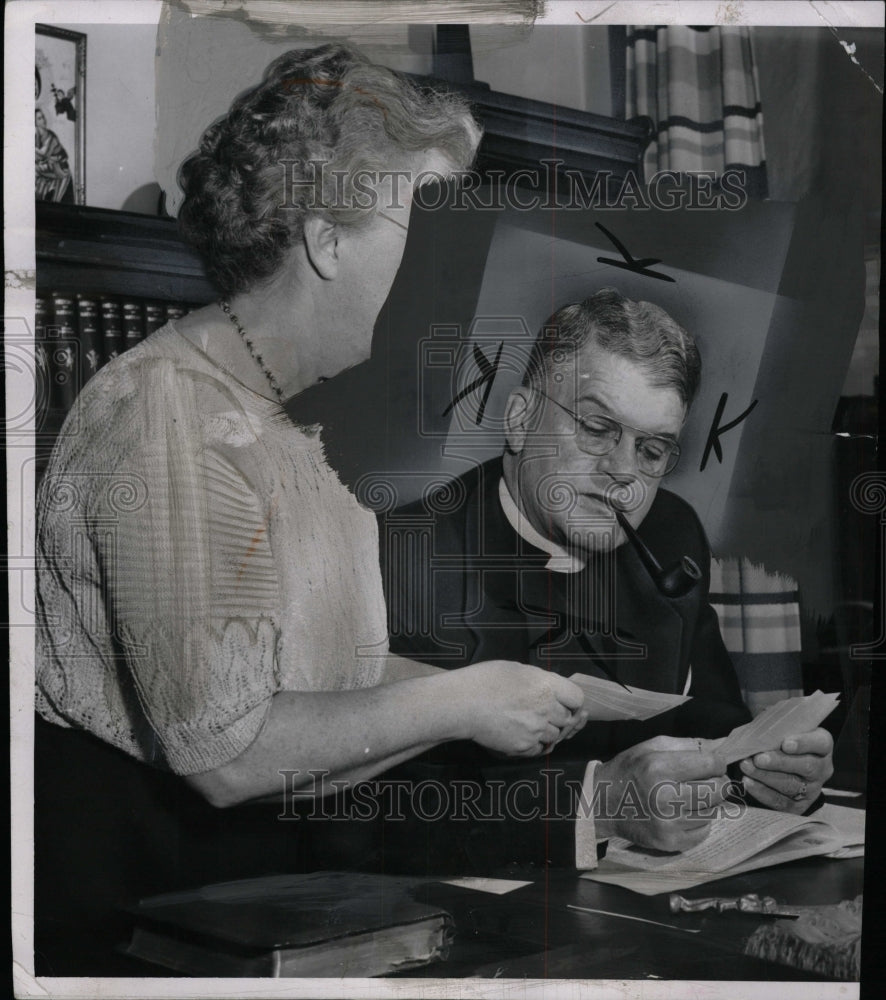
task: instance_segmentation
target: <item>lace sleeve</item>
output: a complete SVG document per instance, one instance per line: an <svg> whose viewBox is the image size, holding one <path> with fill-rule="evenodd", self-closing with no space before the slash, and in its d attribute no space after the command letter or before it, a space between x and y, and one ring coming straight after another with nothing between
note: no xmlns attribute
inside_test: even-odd
<svg viewBox="0 0 886 1000"><path fill-rule="evenodd" d="M67 520L44 518L43 534L54 563L45 577L61 607L70 604L64 641L56 640L43 675L43 693L61 717L88 728L146 760L163 763L178 773L195 773L216 767L239 755L257 736L278 686L278 582L267 536L269 502L205 435L205 387L198 393L200 379L166 361L153 359L135 370L133 392L113 406L102 436L95 433L102 422L90 425L91 442L72 444L62 474L86 480L79 539ZM140 501L128 505L115 500L107 479L142 483Z"/></svg>

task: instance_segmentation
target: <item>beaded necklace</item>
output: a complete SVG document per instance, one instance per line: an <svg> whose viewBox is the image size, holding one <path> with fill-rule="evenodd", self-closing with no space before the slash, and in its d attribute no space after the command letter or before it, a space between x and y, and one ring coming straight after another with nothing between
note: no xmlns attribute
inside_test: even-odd
<svg viewBox="0 0 886 1000"><path fill-rule="evenodd" d="M248 350L250 355L268 381L279 402L283 402L284 397L282 389L274 375L266 365L236 315L231 312L230 305L227 300L221 299L218 304L234 326Z"/></svg>

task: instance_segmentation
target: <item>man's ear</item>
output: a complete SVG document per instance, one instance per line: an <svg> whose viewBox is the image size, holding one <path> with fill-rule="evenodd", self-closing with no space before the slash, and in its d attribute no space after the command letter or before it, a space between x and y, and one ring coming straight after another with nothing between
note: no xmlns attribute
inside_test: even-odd
<svg viewBox="0 0 886 1000"><path fill-rule="evenodd" d="M528 387L519 386L511 392L506 404L504 418L506 443L509 451L516 455L521 453L524 447L527 436L531 429L529 425L531 414L531 391Z"/></svg>
<svg viewBox="0 0 886 1000"><path fill-rule="evenodd" d="M331 280L336 277L339 265L339 238L337 226L328 219L318 214L310 214L305 218L303 238L308 259L315 271L324 279Z"/></svg>

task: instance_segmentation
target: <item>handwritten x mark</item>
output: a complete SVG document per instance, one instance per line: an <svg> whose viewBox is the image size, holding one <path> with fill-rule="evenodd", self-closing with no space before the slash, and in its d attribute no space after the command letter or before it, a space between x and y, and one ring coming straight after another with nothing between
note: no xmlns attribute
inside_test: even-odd
<svg viewBox="0 0 886 1000"><path fill-rule="evenodd" d="M635 259L617 237L598 222L594 224L607 236L622 256L622 260L603 257L597 257L598 262L621 268L639 274L674 283L675 279L665 274L648 269L653 265L660 263L661 259L653 258Z"/></svg>
<svg viewBox="0 0 886 1000"><path fill-rule="evenodd" d="M487 383L486 389L480 404L475 421L478 427L482 421L486 406L497 370L504 343L503 340L499 345L494 362L490 362L476 344L473 347L473 357L481 374L457 394L443 412L444 417L464 398L485 383Z"/></svg>

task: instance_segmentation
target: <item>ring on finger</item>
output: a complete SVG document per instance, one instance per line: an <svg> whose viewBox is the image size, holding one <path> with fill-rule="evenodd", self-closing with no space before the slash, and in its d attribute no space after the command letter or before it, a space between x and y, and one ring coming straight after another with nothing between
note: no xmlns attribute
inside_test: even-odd
<svg viewBox="0 0 886 1000"><path fill-rule="evenodd" d="M801 779L800 782L800 787L798 791L791 797L795 801L801 801L806 798L808 789L805 781Z"/></svg>

